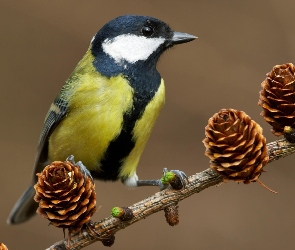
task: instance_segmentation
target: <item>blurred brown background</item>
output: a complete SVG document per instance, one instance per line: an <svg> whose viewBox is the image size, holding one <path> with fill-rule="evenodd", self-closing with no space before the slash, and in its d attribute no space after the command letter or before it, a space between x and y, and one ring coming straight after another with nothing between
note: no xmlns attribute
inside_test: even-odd
<svg viewBox="0 0 295 250"><path fill-rule="evenodd" d="M1 174L0 188L0 240L11 249L45 249L63 237L62 230L54 228L39 216L20 226L6 226L6 219L13 205L30 181L37 143L45 115L51 102L86 50L92 37L103 24L117 16L129 13L154 16L169 23L175 30L190 33L199 37L196 41L176 47L165 54L158 66L167 86L167 100L139 165L138 174L143 179L160 177L164 166L170 169L181 169L189 175L208 168L208 160L205 156L202 141L204 137L204 127L211 116L222 108L232 108L243 110L262 126L268 142L276 139L269 131L270 127L259 114L262 110L257 104L261 81L274 65L295 61L295 43L294 20L295 2L291 0L271 1L191 1L100 1L96 0L80 1L1 1L0 3L0 46L1 54L0 65L1 103L0 142ZM215 249L268 249L295 249L294 235L295 227L295 203L294 196L295 182L294 155L268 165L267 172L262 175L261 180L272 189L278 191L280 195L274 195L256 183L249 185L230 183L208 189L180 203L180 225L169 228L162 211L118 233L112 249L196 249L200 250ZM97 182L98 204L103 207L95 214L94 221L108 216L112 206L128 206L156 192L157 188L140 188L130 191L120 183L105 183ZM99 242L85 249L104 249Z"/></svg>

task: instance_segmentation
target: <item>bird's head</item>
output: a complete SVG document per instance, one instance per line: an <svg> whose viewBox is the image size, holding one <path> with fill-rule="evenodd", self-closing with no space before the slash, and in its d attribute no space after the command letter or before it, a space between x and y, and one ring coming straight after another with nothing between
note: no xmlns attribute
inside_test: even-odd
<svg viewBox="0 0 295 250"><path fill-rule="evenodd" d="M188 34L174 31L164 22L155 18L147 16L129 15L124 15L116 18L105 24L97 34L93 38L91 42L91 50L94 56L96 57L103 54L114 60L117 65L126 67L131 64L135 64L141 62L149 61L149 66L152 63L156 64L159 58L164 51L176 44L185 43L193 40L197 37Z"/></svg>

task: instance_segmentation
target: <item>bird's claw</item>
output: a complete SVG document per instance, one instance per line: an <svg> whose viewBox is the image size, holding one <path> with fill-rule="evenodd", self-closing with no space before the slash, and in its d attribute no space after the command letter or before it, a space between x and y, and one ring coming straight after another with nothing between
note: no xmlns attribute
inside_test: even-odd
<svg viewBox="0 0 295 250"><path fill-rule="evenodd" d="M185 185L189 183L189 180L187 176L183 171L179 170L172 170L169 172L173 172L180 180L184 188L187 186Z"/></svg>
<svg viewBox="0 0 295 250"><path fill-rule="evenodd" d="M74 165L79 167L81 172L84 174L84 175L85 180L87 176L88 177L93 181L91 182L94 182L93 178L90 172L89 171L84 165L81 161L75 162L74 157L73 155L69 155L71 156L67 157L66 161L68 161L72 163Z"/></svg>
<svg viewBox="0 0 295 250"><path fill-rule="evenodd" d="M180 190L179 189L185 188L187 183L189 183L189 180L186 174L182 171L178 170L174 170L168 171L167 168L164 168L163 171L162 184L167 186L168 182L174 189ZM172 175L169 176L169 173L172 173Z"/></svg>

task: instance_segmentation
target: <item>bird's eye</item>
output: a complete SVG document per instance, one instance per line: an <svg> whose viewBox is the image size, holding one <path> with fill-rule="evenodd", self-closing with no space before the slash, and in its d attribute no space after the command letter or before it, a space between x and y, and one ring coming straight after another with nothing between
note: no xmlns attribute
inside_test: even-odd
<svg viewBox="0 0 295 250"><path fill-rule="evenodd" d="M149 26L143 26L142 30L142 34L147 37L150 37L154 32L153 28Z"/></svg>

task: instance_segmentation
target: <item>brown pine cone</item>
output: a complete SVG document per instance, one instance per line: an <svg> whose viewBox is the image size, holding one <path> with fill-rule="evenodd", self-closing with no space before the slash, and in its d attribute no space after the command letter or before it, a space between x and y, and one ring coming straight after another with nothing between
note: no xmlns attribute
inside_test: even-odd
<svg viewBox="0 0 295 250"><path fill-rule="evenodd" d="M203 142L206 148L205 155L210 158L210 168L220 174L226 177L226 179L244 183L247 184L258 179L264 167L268 161L268 157L266 144L266 140L262 134L262 128L245 113L244 112L231 109L222 109L211 118L209 119L208 124L205 129L205 133L206 137Z"/></svg>
<svg viewBox="0 0 295 250"><path fill-rule="evenodd" d="M295 91L295 66L291 63L286 64L274 66L271 72L267 73L267 78L263 81L261 85L263 89L260 92L260 98L258 103L264 110L260 113L264 118L272 127L271 132L277 136L284 134L284 127L289 126L295 129Z"/></svg>
<svg viewBox="0 0 295 250"><path fill-rule="evenodd" d="M62 228L68 228L73 232L81 229L84 223L88 222L96 209L96 197L95 186L91 179L83 173L81 172L79 167L74 165L68 161L63 162L59 161L56 161L45 167L41 173L37 174L38 178L38 183L34 186L36 193L34 198L36 202L39 202L39 206L37 212L45 218L49 220L54 226Z"/></svg>
<svg viewBox="0 0 295 250"><path fill-rule="evenodd" d="M1 243L0 244L0 250L8 250L7 246L5 244Z"/></svg>

